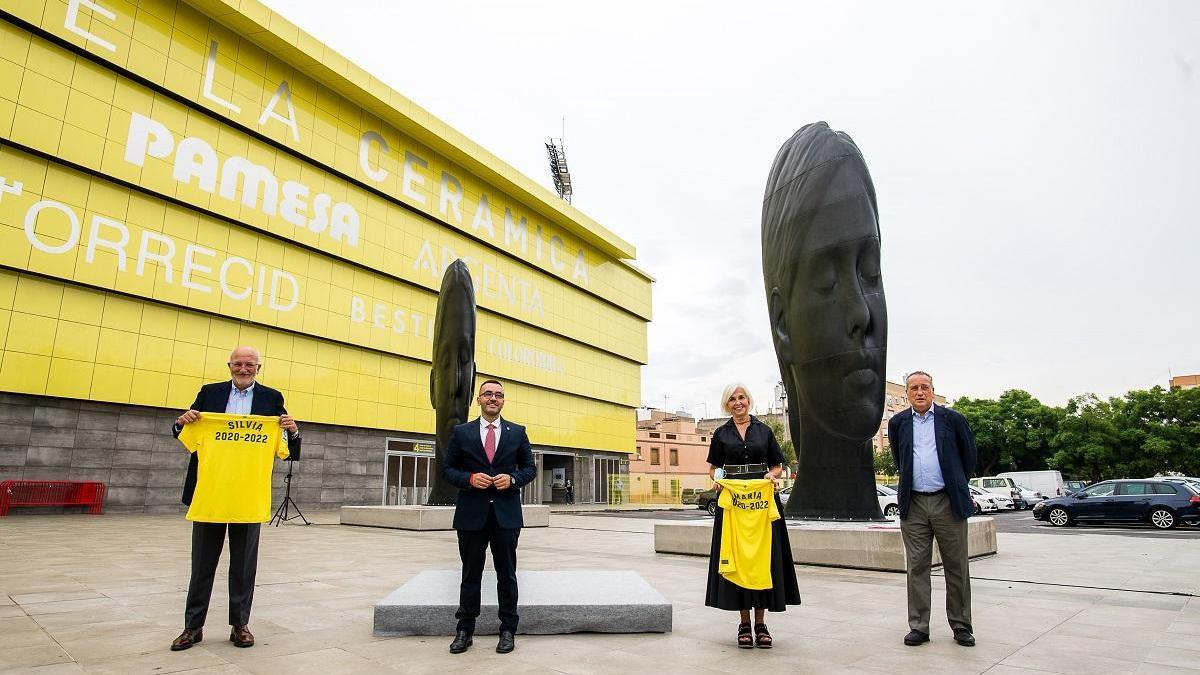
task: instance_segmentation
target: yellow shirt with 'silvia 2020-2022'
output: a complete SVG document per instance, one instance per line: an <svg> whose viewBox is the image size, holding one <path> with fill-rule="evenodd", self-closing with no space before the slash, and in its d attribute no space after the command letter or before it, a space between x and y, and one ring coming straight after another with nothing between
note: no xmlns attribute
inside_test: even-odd
<svg viewBox="0 0 1200 675"><path fill-rule="evenodd" d="M717 481L722 487L717 503L723 510L720 553L718 572L731 583L750 590L764 590L772 587L771 564L772 531L771 523L781 517L775 503L773 481L761 479L724 479Z"/></svg>
<svg viewBox="0 0 1200 675"><path fill-rule="evenodd" d="M184 426L178 437L188 451L198 453L197 484L186 518L191 521L229 523L254 523L270 520L272 470L275 457L286 458L289 452L284 431L275 417L213 413L201 413L199 420Z"/></svg>

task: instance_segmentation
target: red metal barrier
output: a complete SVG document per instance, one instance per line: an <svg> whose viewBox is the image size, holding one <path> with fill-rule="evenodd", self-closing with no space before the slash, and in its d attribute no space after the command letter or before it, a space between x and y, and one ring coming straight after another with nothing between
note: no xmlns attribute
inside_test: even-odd
<svg viewBox="0 0 1200 675"><path fill-rule="evenodd" d="M0 517L7 515L10 507L17 506L85 506L88 514L101 514L106 488L103 482L83 481L8 480L0 482Z"/></svg>

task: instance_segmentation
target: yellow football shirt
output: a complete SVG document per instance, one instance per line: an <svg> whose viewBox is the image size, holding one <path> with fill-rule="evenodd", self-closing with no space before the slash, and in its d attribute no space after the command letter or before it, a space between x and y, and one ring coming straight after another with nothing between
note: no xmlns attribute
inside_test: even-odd
<svg viewBox="0 0 1200 675"><path fill-rule="evenodd" d="M286 458L289 452L284 431L279 425L277 417L215 413L201 413L199 420L184 426L178 437L188 451L198 453L197 483L191 505L185 517L189 520L203 522L236 523L266 522L270 519L272 470L274 457Z"/></svg>
<svg viewBox="0 0 1200 675"><path fill-rule="evenodd" d="M772 587L771 563L772 528L771 523L781 517L775 503L772 480L764 479L751 479L747 480L724 479L717 481L722 487L717 503L724 511L718 572L729 581L740 587L752 590L764 590Z"/></svg>

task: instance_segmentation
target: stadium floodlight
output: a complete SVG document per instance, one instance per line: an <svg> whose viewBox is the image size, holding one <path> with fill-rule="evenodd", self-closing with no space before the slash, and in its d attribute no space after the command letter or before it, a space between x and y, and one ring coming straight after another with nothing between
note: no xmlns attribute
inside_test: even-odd
<svg viewBox="0 0 1200 675"><path fill-rule="evenodd" d="M565 152L565 144L562 138L556 139L552 138L545 144L549 161L551 175L555 190L560 197L570 203L573 192L572 180L567 164Z"/></svg>

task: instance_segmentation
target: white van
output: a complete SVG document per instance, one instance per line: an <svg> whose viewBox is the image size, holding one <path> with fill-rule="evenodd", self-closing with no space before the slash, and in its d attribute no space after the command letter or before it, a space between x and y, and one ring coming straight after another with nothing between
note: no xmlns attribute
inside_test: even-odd
<svg viewBox="0 0 1200 675"><path fill-rule="evenodd" d="M1005 472L997 474L998 477L1011 477L1019 484L1036 491L1048 498L1063 496L1065 492L1065 484L1061 473L1056 470L1044 470L1040 471L1027 471Z"/></svg>

